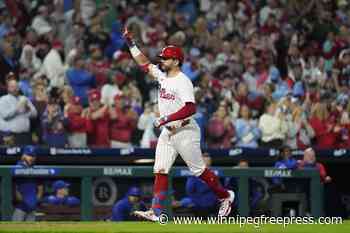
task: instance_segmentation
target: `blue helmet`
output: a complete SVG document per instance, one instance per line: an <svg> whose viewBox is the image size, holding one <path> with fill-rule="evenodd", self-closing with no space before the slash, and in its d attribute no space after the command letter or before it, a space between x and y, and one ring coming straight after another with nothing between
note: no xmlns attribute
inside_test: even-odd
<svg viewBox="0 0 350 233"><path fill-rule="evenodd" d="M129 189L127 193L128 196L141 196L141 191L138 187L134 186L130 188Z"/></svg>
<svg viewBox="0 0 350 233"><path fill-rule="evenodd" d="M71 185L70 184L65 182L66 181L60 180L55 181L52 185L52 189L56 192L58 189L67 188Z"/></svg>
<svg viewBox="0 0 350 233"><path fill-rule="evenodd" d="M24 147L23 150L23 154L30 156L35 157L37 153L37 149L36 147L31 145L28 145Z"/></svg>

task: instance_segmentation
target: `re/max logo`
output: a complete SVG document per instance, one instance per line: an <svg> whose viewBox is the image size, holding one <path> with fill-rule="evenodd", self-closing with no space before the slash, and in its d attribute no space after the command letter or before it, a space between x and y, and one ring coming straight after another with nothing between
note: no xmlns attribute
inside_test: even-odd
<svg viewBox="0 0 350 233"><path fill-rule="evenodd" d="M264 170L264 177L292 177L292 171L290 170L286 170L282 169L278 170L270 169L268 170Z"/></svg>
<svg viewBox="0 0 350 233"><path fill-rule="evenodd" d="M103 174L106 175L114 175L127 176L131 176L133 175L133 171L132 168L116 168L110 167L112 168L104 168L103 170Z"/></svg>

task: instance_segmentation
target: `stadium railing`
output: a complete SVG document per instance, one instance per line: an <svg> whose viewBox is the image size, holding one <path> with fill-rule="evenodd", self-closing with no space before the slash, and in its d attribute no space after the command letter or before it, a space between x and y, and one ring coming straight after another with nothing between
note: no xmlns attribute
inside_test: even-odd
<svg viewBox="0 0 350 233"><path fill-rule="evenodd" d="M86 221L92 220L92 182L94 177L100 177L104 176L111 177L121 177L138 178L153 177L153 168L150 166L140 166L136 167L130 166L87 166L83 167L71 166L37 166L28 169L24 168L20 168L13 166L0 166L1 212L2 221L7 221L11 219L13 208L12 203L13 193L13 177L35 177L58 178L66 177L73 178L80 178L81 186L81 220ZM240 168L214 167L215 172L221 177L234 177L238 178L238 194L239 198L238 210L238 214L242 216L249 216L249 199L248 180L252 177L260 177L271 178L275 177L286 178L299 178L310 179L310 201L311 215L315 217L319 217L323 215L323 187L320 181L320 177L318 171L310 169L306 170L285 170L270 168ZM172 187L172 178L183 177L192 175L186 167L174 167L169 176L169 191ZM167 206L168 214L172 217L172 211L170 207L170 199L168 199Z"/></svg>

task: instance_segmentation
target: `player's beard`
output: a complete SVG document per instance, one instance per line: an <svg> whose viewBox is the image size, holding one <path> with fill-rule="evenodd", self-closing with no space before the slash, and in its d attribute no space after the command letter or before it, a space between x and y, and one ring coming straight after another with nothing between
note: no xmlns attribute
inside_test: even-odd
<svg viewBox="0 0 350 233"><path fill-rule="evenodd" d="M171 68L161 63L160 66L160 68L162 71L167 73L170 69Z"/></svg>

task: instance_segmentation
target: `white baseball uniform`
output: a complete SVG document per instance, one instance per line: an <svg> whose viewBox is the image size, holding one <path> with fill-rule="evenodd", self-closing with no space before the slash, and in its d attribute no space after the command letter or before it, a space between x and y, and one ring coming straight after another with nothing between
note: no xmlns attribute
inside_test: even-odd
<svg viewBox="0 0 350 233"><path fill-rule="evenodd" d="M172 166L178 154L180 155L187 165L192 173L196 176L201 175L205 168L205 164L202 157L202 153L200 147L200 128L192 117L185 119L167 123L166 126L176 127L175 133L170 131L164 126L158 140L156 151L154 169L154 173L160 173L167 174ZM155 65L152 64L148 66L150 74L156 78L159 84L158 104L160 116L167 116L178 111L183 107L184 107L186 102L190 102L195 103L193 85L190 79L182 72L173 77L169 77ZM190 120L189 124L181 127L181 123L185 120Z"/></svg>

